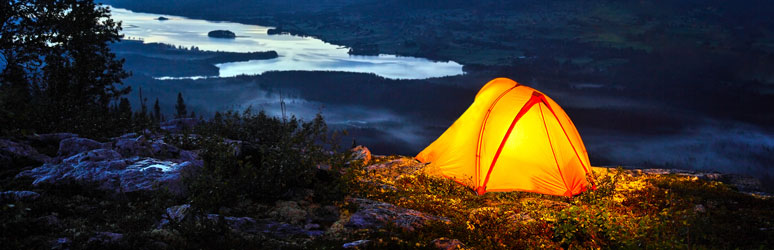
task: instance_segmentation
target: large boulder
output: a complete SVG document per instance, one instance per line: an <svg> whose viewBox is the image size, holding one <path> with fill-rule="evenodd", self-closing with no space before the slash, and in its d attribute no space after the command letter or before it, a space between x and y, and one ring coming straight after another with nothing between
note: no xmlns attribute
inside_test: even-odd
<svg viewBox="0 0 774 250"><path fill-rule="evenodd" d="M118 152L110 149L96 149L80 153L67 158L60 163L47 163L40 167L18 173L17 178L27 177L33 179L33 185L48 184L54 185L68 183L73 183L87 185L96 185L99 189L117 192L125 192L146 191L160 189L165 189L174 194L184 194L185 186L182 182L182 177L186 172L195 171L202 166L199 162L186 161L178 163L170 161L164 161L152 158L140 157L123 158Z"/></svg>
<svg viewBox="0 0 774 250"><path fill-rule="evenodd" d="M367 165L371 160L372 156L370 151L367 147L360 145L356 147L351 149L352 153L352 157L350 162L356 162L361 161L363 165Z"/></svg>
<svg viewBox="0 0 774 250"><path fill-rule="evenodd" d="M186 190L186 186L182 179L188 171L196 171L202 166L196 163L186 161L181 163L176 163L168 161L163 161L151 158L139 158L139 160L133 162L121 173L119 173L120 179L120 187L123 192L143 191L154 190L158 188L165 189L174 194L184 194Z"/></svg>
<svg viewBox="0 0 774 250"><path fill-rule="evenodd" d="M97 149L109 149L111 145L108 143L101 143L92 139L76 137L70 137L60 141L58 155L64 158L72 156L80 153Z"/></svg>
<svg viewBox="0 0 774 250"><path fill-rule="evenodd" d="M28 177L34 179L33 185L37 185L45 183L56 184L60 184L68 180L81 181L102 179L103 181L111 176L107 171L111 169L121 169L126 167L126 163L117 152L107 149L97 149L95 150L81 153L64 159L62 163L48 163L36 168L19 173L16 177Z"/></svg>
<svg viewBox="0 0 774 250"><path fill-rule="evenodd" d="M16 142L4 139L0 139L0 168L4 168L19 165L31 165L42 164L50 159L48 156L41 154L34 148L29 145Z"/></svg>
<svg viewBox="0 0 774 250"><path fill-rule="evenodd" d="M114 146L115 150L123 156L125 157L138 156L144 156L149 157L153 156L152 148L152 141L148 140L143 136L136 136L136 134L130 134L115 139Z"/></svg>
<svg viewBox="0 0 774 250"><path fill-rule="evenodd" d="M194 162L201 165L198 155L194 152L181 149L166 143L161 139L155 139L144 136L133 134L129 134L115 139L115 150L125 157L130 157L137 156L168 160L179 163L187 161Z"/></svg>
<svg viewBox="0 0 774 250"><path fill-rule="evenodd" d="M423 227L432 221L439 221L448 222L450 219L424 213L414 210L404 208L387 203L360 198L351 198L346 201L356 204L359 210L353 214L344 226L355 229L376 229L381 228L389 224L393 224L406 230L413 231L417 228Z"/></svg>

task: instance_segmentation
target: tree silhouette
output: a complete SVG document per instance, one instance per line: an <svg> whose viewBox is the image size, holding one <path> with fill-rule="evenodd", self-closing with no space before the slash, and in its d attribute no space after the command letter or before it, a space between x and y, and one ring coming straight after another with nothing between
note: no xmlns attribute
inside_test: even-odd
<svg viewBox="0 0 774 250"><path fill-rule="evenodd" d="M94 115L104 117L111 104L130 91L129 87L121 87L121 81L129 75L123 68L123 60L117 60L107 44L120 40L120 24L111 19L109 9L90 0L16 0L0 2L0 93L0 117L14 121L0 126L12 126L49 131L66 127L76 132L84 133L103 129L101 122L110 123L105 119L95 119Z"/></svg>
<svg viewBox="0 0 774 250"><path fill-rule="evenodd" d="M176 118L182 118L187 117L187 111L182 94L182 93L179 92L177 98L177 104L175 105L176 111Z"/></svg>
<svg viewBox="0 0 774 250"><path fill-rule="evenodd" d="M142 94L142 88L140 88L138 93L139 95L139 99L141 107L139 114L144 118L148 116L148 112L146 102L147 102L147 98L144 98Z"/></svg>
<svg viewBox="0 0 774 250"><path fill-rule="evenodd" d="M114 125L123 133L128 131L132 126L131 121L132 123L132 113L131 106L127 98L120 98L119 104L116 108L117 119L118 123Z"/></svg>
<svg viewBox="0 0 774 250"><path fill-rule="evenodd" d="M158 98L156 98L155 103L153 109L153 115L155 122L161 122L161 109L160 107Z"/></svg>

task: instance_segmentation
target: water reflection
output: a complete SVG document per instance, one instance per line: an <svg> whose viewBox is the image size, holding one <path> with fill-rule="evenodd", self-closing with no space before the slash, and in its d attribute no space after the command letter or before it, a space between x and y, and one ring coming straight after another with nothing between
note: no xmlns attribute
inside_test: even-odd
<svg viewBox="0 0 774 250"><path fill-rule="evenodd" d="M387 78L398 79L422 79L463 74L462 65L452 61L446 62L434 62L423 58L407 57L400 57L392 55L366 56L352 56L348 54L348 48L331 44L315 38L289 35L267 35L268 27L227 22L215 22L175 16L164 16L170 19L162 22L156 19L161 15L135 12L119 8L113 8L112 13L114 19L123 22L123 33L127 38L140 39L147 43L163 43L190 48L194 46L202 50L236 52L275 51L279 54L279 58L268 60L257 60L225 63L216 65L220 70L220 77L229 77L239 75L255 75L270 71L302 70L307 71L337 71L371 73ZM207 33L213 30L230 30L237 34L237 39L223 39L207 37Z"/></svg>

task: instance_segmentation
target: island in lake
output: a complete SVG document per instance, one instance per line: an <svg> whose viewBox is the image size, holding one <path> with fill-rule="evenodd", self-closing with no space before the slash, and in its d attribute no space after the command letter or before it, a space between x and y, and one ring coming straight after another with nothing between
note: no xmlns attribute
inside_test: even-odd
<svg viewBox="0 0 774 250"><path fill-rule="evenodd" d="M281 28L277 27L279 28L271 28L267 30L267 35L278 35L282 34L282 32Z"/></svg>
<svg viewBox="0 0 774 250"><path fill-rule="evenodd" d="M234 32L227 30L213 30L215 31L210 31L208 34L209 37L218 38L223 38L234 39L236 36Z"/></svg>
<svg viewBox="0 0 774 250"><path fill-rule="evenodd" d="M219 68L215 65L225 63L256 60L265 60L278 58L278 54L275 50L249 52L245 53L201 50L197 47L183 48L185 47L158 43L145 43L140 40L135 40L125 39L117 43L111 44L111 50L121 57L126 59L125 65L132 70L135 76L156 77L175 77L198 76L215 77L219 76Z"/></svg>

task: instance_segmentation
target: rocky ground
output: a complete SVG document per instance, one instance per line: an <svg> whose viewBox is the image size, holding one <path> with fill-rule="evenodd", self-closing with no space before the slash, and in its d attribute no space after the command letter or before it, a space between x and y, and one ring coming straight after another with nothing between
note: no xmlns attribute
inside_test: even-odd
<svg viewBox="0 0 774 250"><path fill-rule="evenodd" d="M12 248L78 249L112 247L122 249L150 248L155 249L212 248L223 242L246 248L420 248L449 249L619 247L656 247L765 248L774 243L774 215L771 196L761 192L757 179L744 176L662 169L593 168L600 190L569 198L519 192L476 194L450 181L424 174L423 165L407 156L372 156L366 147L353 148L352 159L346 169L334 169L325 165L318 165L319 175L339 170L347 194L340 200L321 201L313 198L319 190L293 189L273 202L244 200L231 207L222 207L213 213L192 205L187 193L187 178L200 174L203 162L197 149L186 150L167 142L172 138L196 136L175 133L187 123L179 120L166 124L164 133L128 134L101 142L66 133L38 135L0 140L0 207L2 222L0 241ZM237 149L240 142L228 142Z"/></svg>

